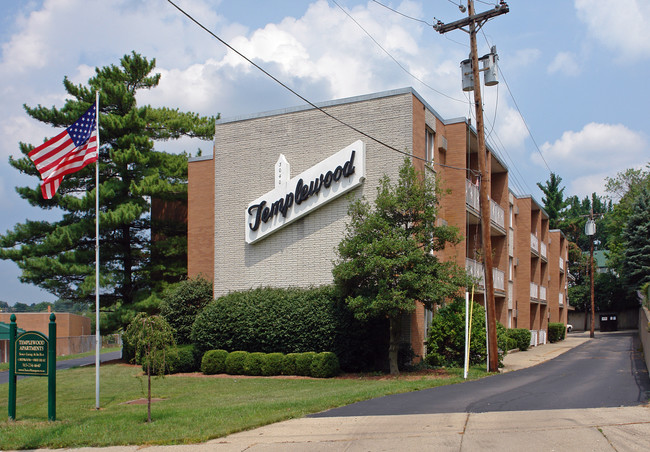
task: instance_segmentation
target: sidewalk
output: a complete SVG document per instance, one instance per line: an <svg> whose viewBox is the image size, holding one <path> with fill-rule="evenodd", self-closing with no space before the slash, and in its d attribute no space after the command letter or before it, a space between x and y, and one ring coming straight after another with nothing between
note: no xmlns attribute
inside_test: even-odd
<svg viewBox="0 0 650 452"><path fill-rule="evenodd" d="M503 362L504 366L499 370L502 372L508 372L518 370L536 365L554 358L579 345L589 340L589 331L585 332L579 332L567 334L565 340L554 343L549 343L535 347L530 347L526 352L513 352L509 353L504 357Z"/></svg>
<svg viewBox="0 0 650 452"><path fill-rule="evenodd" d="M418 415L303 418L286 421L216 439L202 444L169 446L120 446L97 449L89 448L74 449L79 452L101 451L110 452L179 452L202 451L233 452L364 451L460 451L467 452L532 450L537 451L589 450L594 451L650 451L650 409L647 405L634 407L470 413L453 413ZM589 340L589 333L570 333L563 342L534 347L525 352L512 353L506 356L502 373L530 367L551 359Z"/></svg>

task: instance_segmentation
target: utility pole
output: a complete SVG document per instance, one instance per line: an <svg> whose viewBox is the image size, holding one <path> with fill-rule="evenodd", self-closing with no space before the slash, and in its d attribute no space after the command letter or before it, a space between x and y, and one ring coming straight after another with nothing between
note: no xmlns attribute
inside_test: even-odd
<svg viewBox="0 0 650 452"><path fill-rule="evenodd" d="M591 310L590 333L590 338L594 338L595 322L594 282L594 261L593 257L594 253L594 237L596 230L595 222L593 219L593 207L590 211L589 219L585 226L585 232L590 238L590 304Z"/></svg>
<svg viewBox="0 0 650 452"><path fill-rule="evenodd" d="M484 275L486 296L488 351L489 360L487 369L491 372L498 372L498 352L496 326L496 312L492 271L493 267L491 239L490 232L490 207L488 193L490 182L490 176L487 166L482 102L479 73L479 60L477 50L476 32L491 18L507 13L509 9L507 4L502 0L494 9L475 15L473 0L468 0L468 18L446 24L439 21L433 28L441 34L454 30L460 29L469 33L470 37L472 68L474 83L474 97L476 113L478 142L478 152L479 168L481 176L479 196L481 223ZM469 29L465 30L466 25Z"/></svg>

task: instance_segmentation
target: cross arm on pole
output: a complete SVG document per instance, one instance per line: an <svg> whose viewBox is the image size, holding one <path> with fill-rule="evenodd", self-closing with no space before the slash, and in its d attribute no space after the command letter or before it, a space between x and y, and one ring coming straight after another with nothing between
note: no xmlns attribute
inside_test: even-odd
<svg viewBox="0 0 650 452"><path fill-rule="evenodd" d="M455 21L448 24L438 21L432 28L442 34L453 30L460 29L469 33L469 31L462 28L470 25L472 22L477 24L479 29L487 20L509 12L509 6L503 1L491 10L469 16L466 18Z"/></svg>

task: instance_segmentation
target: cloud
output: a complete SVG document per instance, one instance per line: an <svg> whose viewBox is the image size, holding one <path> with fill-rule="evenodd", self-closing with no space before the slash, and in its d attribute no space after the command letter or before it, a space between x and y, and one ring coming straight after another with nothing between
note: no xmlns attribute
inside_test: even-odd
<svg viewBox="0 0 650 452"><path fill-rule="evenodd" d="M650 20L650 3L646 0L619 0L615 2L608 0L574 0L578 18L587 25L588 35L599 41L606 47L620 54L622 59L650 58L650 28L648 24Z"/></svg>
<svg viewBox="0 0 650 452"><path fill-rule="evenodd" d="M564 75L574 77L580 75L582 70L576 60L576 55L571 52L559 52L547 68L547 72L550 74L560 73Z"/></svg>
<svg viewBox="0 0 650 452"><path fill-rule="evenodd" d="M569 193L589 193L593 192L604 193L604 177L609 176L614 176L618 171L637 166L646 160L650 154L650 144L644 134L632 130L621 124L588 123L579 132L569 131L564 132L560 138L552 143L546 142L540 148L546 160L552 168L556 170L563 179L573 181L570 185ZM531 158L537 165L544 166L541 157L537 154L533 154Z"/></svg>

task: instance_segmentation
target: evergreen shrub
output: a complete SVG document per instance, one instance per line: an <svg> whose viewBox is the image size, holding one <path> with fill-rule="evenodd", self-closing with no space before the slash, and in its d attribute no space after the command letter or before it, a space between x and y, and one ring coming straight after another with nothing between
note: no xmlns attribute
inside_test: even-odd
<svg viewBox="0 0 650 452"><path fill-rule="evenodd" d="M261 365L261 375L265 376L269 376L282 375L283 371L283 363L285 355L281 353L270 353L264 355Z"/></svg>
<svg viewBox="0 0 650 452"><path fill-rule="evenodd" d="M305 352L299 354L296 358L296 375L303 376L311 376L311 368L312 362L317 353L313 352Z"/></svg>
<svg viewBox="0 0 650 452"><path fill-rule="evenodd" d="M286 355L285 354L282 363L282 375L297 375L297 370L296 363L299 353L290 353Z"/></svg>
<svg viewBox="0 0 650 452"><path fill-rule="evenodd" d="M521 351L525 351L529 348L531 340L531 333L528 329L522 328L514 328L512 329L508 329L507 332L508 336L514 340L517 348Z"/></svg>
<svg viewBox="0 0 650 452"><path fill-rule="evenodd" d="M550 322L548 326L549 336L549 341L552 343L560 341L565 339L566 328L564 324L562 323Z"/></svg>
<svg viewBox="0 0 650 452"><path fill-rule="evenodd" d="M195 348L192 344L182 345L170 349L170 353L167 354L166 373L172 374L177 373L185 373L198 371L199 367L196 359Z"/></svg>
<svg viewBox="0 0 650 452"><path fill-rule="evenodd" d="M425 360L427 364L435 366L462 367L464 363L465 343L465 301L458 299L440 308L434 317L430 326L426 343L428 352ZM487 357L485 319L485 309L480 305L474 302L472 312L469 364L479 364L486 363ZM499 351L499 364L507 351L508 347L506 336L506 328L497 322L497 344Z"/></svg>
<svg viewBox="0 0 650 452"><path fill-rule="evenodd" d="M254 352L246 355L244 362L243 374L251 376L258 376L262 375L262 363L266 354L259 352Z"/></svg>
<svg viewBox="0 0 650 452"><path fill-rule="evenodd" d="M188 344L192 342L190 337L192 326L198 314L209 302L213 300L213 288L211 283L205 279L199 277L195 279L182 281L176 284L166 291L160 306L160 310L161 314L174 330L174 333L177 344Z"/></svg>
<svg viewBox="0 0 650 452"><path fill-rule="evenodd" d="M228 355L228 352L224 350L210 350L205 353L202 358L201 365L201 370L204 374L209 375L224 373L226 368L225 363L226 359Z"/></svg>
<svg viewBox="0 0 650 452"><path fill-rule="evenodd" d="M293 288L289 289L263 288L231 293L209 303L197 317L193 325L191 337L192 341L202 352L213 349L238 350L255 352L291 354L290 353L333 351L338 357L342 368L348 371L372 370L386 360L387 339L386 319L373 320L363 323L356 320L342 298L332 285L318 288L304 289Z"/></svg>
<svg viewBox="0 0 650 452"><path fill-rule="evenodd" d="M235 351L228 354L225 361L225 370L227 374L234 375L244 375L245 362L246 358L249 353L245 351Z"/></svg>
<svg viewBox="0 0 650 452"><path fill-rule="evenodd" d="M314 355L311 364L311 376L318 378L330 378L336 376L340 370L339 362L337 356L332 352L322 352Z"/></svg>

